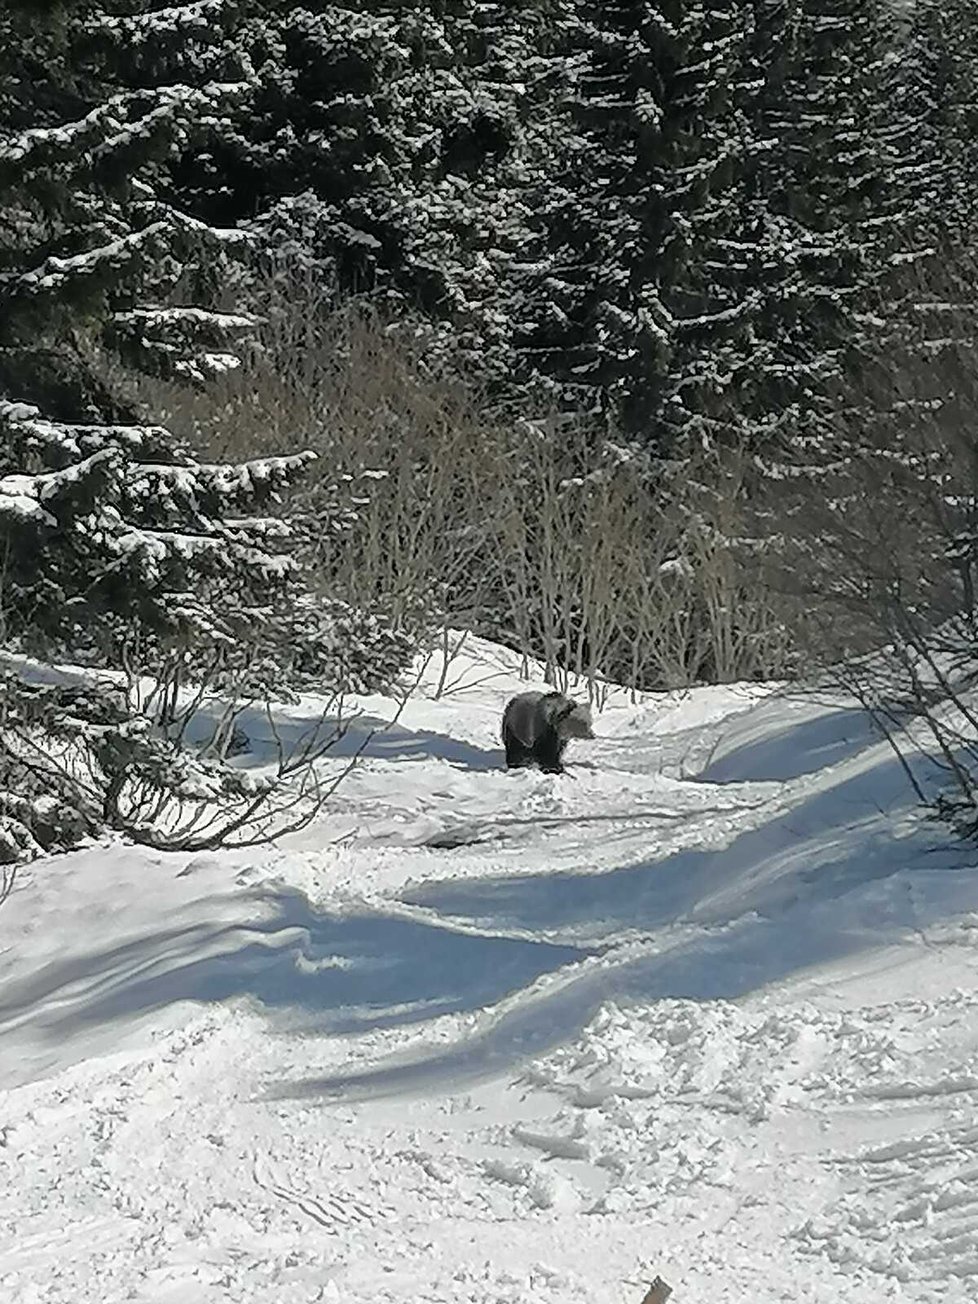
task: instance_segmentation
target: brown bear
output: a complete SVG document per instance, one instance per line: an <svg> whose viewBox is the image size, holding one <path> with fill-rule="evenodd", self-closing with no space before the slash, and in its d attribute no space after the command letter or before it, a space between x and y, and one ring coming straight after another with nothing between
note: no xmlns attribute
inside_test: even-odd
<svg viewBox="0 0 978 1304"><path fill-rule="evenodd" d="M505 709L502 722L502 738L505 748L507 769L535 765L547 773L563 773L562 757L570 738L594 738L591 712L588 706L574 701L558 691L529 691L511 698Z"/></svg>

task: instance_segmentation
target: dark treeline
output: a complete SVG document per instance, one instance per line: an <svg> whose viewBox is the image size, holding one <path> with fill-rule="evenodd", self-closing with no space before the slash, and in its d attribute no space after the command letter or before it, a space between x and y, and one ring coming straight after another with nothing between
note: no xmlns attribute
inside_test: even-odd
<svg viewBox="0 0 978 1304"><path fill-rule="evenodd" d="M527 389L541 386L562 410L602 410L611 429L659 450L687 433L767 440L791 431L812 388L876 341L878 318L905 293L899 268L932 250L971 240L975 215L974 26L967 3L925 0L902 9L868 0L754 0L750 3L458 3L311 5L243 2L10 4L3 19L4 132L63 131L4 155L4 386L22 399L38 377L12 350L42 332L69 331L83 307L74 276L62 277L57 314L20 282L49 257L74 257L114 238L126 253L86 277L85 293L100 290L116 335L132 334L115 301L139 293L161 297L165 280L183 270L182 294L218 288L188 283L192 243L224 242L234 229L294 242L346 292L381 292L445 325L454 358L465 356L499 402L525 409ZM198 258L197 279L219 281L220 256ZM25 200L44 222L26 228L14 216Z"/></svg>

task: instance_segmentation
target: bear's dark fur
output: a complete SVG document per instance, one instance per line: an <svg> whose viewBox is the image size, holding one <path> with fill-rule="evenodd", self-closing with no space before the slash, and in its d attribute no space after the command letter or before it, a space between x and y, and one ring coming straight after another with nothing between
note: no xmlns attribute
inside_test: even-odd
<svg viewBox="0 0 978 1304"><path fill-rule="evenodd" d="M587 705L578 703L557 691L530 691L512 698L505 708L502 724L502 738L505 748L507 769L535 765L549 773L563 773L562 757L570 738L594 738L591 711Z"/></svg>

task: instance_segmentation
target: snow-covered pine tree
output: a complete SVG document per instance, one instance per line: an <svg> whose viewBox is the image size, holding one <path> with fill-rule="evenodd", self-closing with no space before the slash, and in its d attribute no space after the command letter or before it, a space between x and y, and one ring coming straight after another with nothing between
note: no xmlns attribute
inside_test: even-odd
<svg viewBox="0 0 978 1304"><path fill-rule="evenodd" d="M192 294L218 275L228 242L240 237L199 222L160 193L161 165L192 137L209 138L214 123L251 92L246 70L203 59L196 37L200 4L167 7L136 2L108 13L86 0L75 0L38 15L32 6L8 6L0 17L4 89L1 110L0 186L4 215L0 243L0 384L17 398L42 403L47 414L76 418L84 411L106 415L107 393L98 387L83 354L106 341L125 350L141 367L198 376L234 362L222 343L248 325L234 315L214 312ZM173 69L164 33L172 27L180 31L181 66Z"/></svg>
<svg viewBox="0 0 978 1304"><path fill-rule="evenodd" d="M432 332L496 388L514 381L513 324L523 313L519 270L534 259L540 245L536 209L547 189L564 133L566 72L559 55L560 23L537 3L501 4L472 0L450 6L427 4L408 7L389 0L308 7L272 6L245 25L257 85L249 109L222 122L218 143L188 148L170 167L172 189L195 216L208 222L248 223L273 249L287 242L294 251L298 231L305 258L332 272L341 293L382 291L448 329Z"/></svg>
<svg viewBox="0 0 978 1304"><path fill-rule="evenodd" d="M257 693L291 669L315 674L319 650L305 640L326 633L294 586L299 570L288 554L289 530L276 501L309 458L304 452L236 466L202 465L164 429L137 423L102 378L95 359L111 344L144 367L199 377L234 360L218 342L249 323L190 295L209 286L208 267L241 238L188 215L166 195L164 163L194 138L211 138L222 113L251 91L231 38L215 39L238 7L218 0L174 6L140 1L104 8L81 0L44 9L8 4L0 17L0 527L3 543L2 634L6 668L0 738L0 857L11 859L106 824L151 840L160 837L157 820L173 800L236 802L233 824L265 794L246 775L184 749L174 731L182 679L206 669L214 686L222 676ZM127 675L39 688L12 654L67 659ZM154 718L133 715L127 691L148 676L157 682Z"/></svg>
<svg viewBox="0 0 978 1304"><path fill-rule="evenodd" d="M891 129L891 154L897 173L907 221L923 236L929 233L936 243L967 243L973 236L978 213L978 34L975 30L973 6L966 0L917 0L907 11L895 48L888 79L895 107Z"/></svg>
<svg viewBox="0 0 978 1304"><path fill-rule="evenodd" d="M210 225L242 227L257 218L262 232L275 232L277 209L287 229L301 216L306 256L332 267L343 291L364 291L388 282L401 257L398 220L405 178L425 159L424 132L416 121L405 128L401 82L412 71L408 27L423 25L426 18L404 13L402 6L374 3L297 6L275 3L243 6L234 44L245 58L253 80L252 94L243 111L224 115L208 140L187 140L168 164L168 191L197 219Z"/></svg>
<svg viewBox="0 0 978 1304"><path fill-rule="evenodd" d="M887 9L875 0L764 0L756 6L745 104L757 147L747 172L748 194L766 234L761 243L768 261L761 311L756 318L758 373L769 414L771 437L758 447L762 477L770 477L774 535L817 558L819 542L806 508L825 495L824 476L838 458L843 409L854 400L848 379L860 375L876 352L887 311L890 270L903 249L898 184L891 153L893 112L891 69L894 31Z"/></svg>
<svg viewBox="0 0 978 1304"><path fill-rule="evenodd" d="M254 507L293 477L304 461L302 455L238 467L202 467L174 449L166 431L130 426L71 425L44 420L34 407L0 401L0 524L5 562L3 601L3 714L0 723L0 857L64 843L105 823L150 840L160 835L152 819L140 812L180 797L229 798L251 804L264 790L213 759L202 761L185 751L174 732L186 721L179 693L187 677L212 688L260 694L304 654L288 591L294 568L282 549L286 528L278 518L258 515ZM58 674L53 685L38 684L39 665L23 657L32 654L125 669L124 677L89 675L76 684ZM133 691L144 696L146 681L152 684L150 711L133 716ZM163 461L147 461L162 442Z"/></svg>
<svg viewBox="0 0 978 1304"><path fill-rule="evenodd" d="M580 6L573 59L581 61L575 107L578 134L546 213L551 259L527 290L535 320L521 341L530 356L607 397L622 427L651 447L667 448L695 427L710 427L726 401L723 394L735 371L730 362L749 315L748 288L722 269L730 260L729 236L736 230L740 157L744 147L735 91L745 33L748 6L717 7L696 2L618 0L610 5Z"/></svg>
<svg viewBox="0 0 978 1304"><path fill-rule="evenodd" d="M4 633L9 642L38 655L72 653L75 659L94 665L148 665L176 648L189 660L210 655L222 641L238 646L263 599L287 577L290 567L281 547L288 528L276 515L261 515L310 457L303 453L234 466L200 464L162 427L51 421L33 406L0 399L0 517L4 524L5 556L3 600Z"/></svg>
<svg viewBox="0 0 978 1304"><path fill-rule="evenodd" d="M574 76L565 38L564 6L470 0L441 15L440 48L447 53L439 68L429 70L415 104L430 102L429 116L437 148L420 202L412 204L405 227L405 248L412 267L425 268L438 287L437 309L452 323L456 348L498 404L511 400L522 415L527 412L526 383L533 381L513 343L528 308L523 290L528 269L546 264L547 247L540 214L572 133L566 103Z"/></svg>
<svg viewBox="0 0 978 1304"><path fill-rule="evenodd" d="M770 107L771 136L782 143L767 159L765 185L798 241L795 309L802 383L796 391L794 429L764 459L775 534L786 551L782 584L799 588L802 624L811 608L819 614L808 636L830 658L900 640L903 614L893 595L903 593L923 627L944 612L956 588L946 535L956 511L971 494L961 486L961 433L969 425L975 350L972 240L974 228L973 167L965 163L969 98L968 43L975 44L969 25L953 40L942 8L921 5L896 24L891 8L864 0L829 5L815 1L798 5L795 56ZM951 488L935 517L937 466Z"/></svg>
<svg viewBox="0 0 978 1304"><path fill-rule="evenodd" d="M888 484L899 503L893 515L906 522L906 548L887 548L891 560L906 570L905 593L913 591L920 632L949 610L969 628L963 644L972 645L977 611L972 570L977 497L971 429L978 348L978 300L975 293L974 239L978 223L978 41L972 7L954 0L940 6L926 0L909 11L886 68L890 113L884 138L892 179L890 205L886 212L890 255L882 276L875 338L865 367L855 382L860 420L848 423L848 449L877 469L879 485ZM944 485L940 511L931 511L939 483Z"/></svg>
<svg viewBox="0 0 978 1304"><path fill-rule="evenodd" d="M783 124L785 89L800 56L798 39L802 0L759 0L752 8L735 83L735 101L739 117L742 147L739 152L738 215L725 245L724 273L749 288L753 300L749 324L749 347L741 363L737 402L744 422L741 434L750 449L786 446L805 424L808 415L804 395L810 392L818 367L818 348L812 344L802 262L811 238L808 229L785 208L786 164Z"/></svg>
<svg viewBox="0 0 978 1304"><path fill-rule="evenodd" d="M888 7L874 0L789 0L787 11L777 3L766 7L777 26L776 41L787 49L787 59L763 58L768 68L778 70L759 100L759 135L773 142L763 161L760 183L792 249L795 270L791 307L795 320L794 350L805 365L812 383L802 395L811 401L820 385L859 363L860 352L871 343L873 321L892 256L899 247L898 194L886 135L893 109L888 72L894 33Z"/></svg>
<svg viewBox="0 0 978 1304"><path fill-rule="evenodd" d="M301 245L303 259L333 276L341 293L383 291L428 314L433 322L452 322L453 348L461 347L480 365L494 361L483 337L503 339L507 325L505 270L516 249L527 250L518 201L526 169L525 152L513 148L523 122L543 140L547 124L531 68L524 68L536 32L547 26L536 5L423 5L408 7L385 0L367 2L310 6L269 5L250 10L235 36L254 74L254 91L243 112L229 114L216 124L213 141L190 142L168 165L169 191L191 215L208 224L248 225L273 250ZM508 374L512 358L494 364L498 375Z"/></svg>
<svg viewBox="0 0 978 1304"><path fill-rule="evenodd" d="M935 365L944 349L978 351L978 307L973 290L973 247L978 218L978 42L972 7L962 0L940 5L927 0L911 8L886 70L891 113L886 132L887 157L893 177L891 223L897 234L883 287L890 321L881 345L909 359L927 354L923 369L937 376L941 369ZM953 405L956 396L950 393L929 394Z"/></svg>

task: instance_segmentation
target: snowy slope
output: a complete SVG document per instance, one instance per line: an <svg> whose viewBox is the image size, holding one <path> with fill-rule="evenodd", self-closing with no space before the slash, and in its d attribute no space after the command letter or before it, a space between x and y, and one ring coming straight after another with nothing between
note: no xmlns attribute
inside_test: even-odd
<svg viewBox="0 0 978 1304"><path fill-rule="evenodd" d="M32 866L0 913L0 1301L23 1304L399 1301L638 1304L656 1272L672 1283L676 1304L978 1300L978 855L941 845L938 831L918 819L900 767L860 713L755 688L708 689L632 702L614 694L567 776L503 772L496 734L502 704L520 686L514 657L476 641L452 668L450 692L433 701L436 665L394 728L375 737L323 822L262 852L167 857L110 844ZM309 701L278 723L298 730L318 709ZM370 698L364 721L390 719L393 704Z"/></svg>

